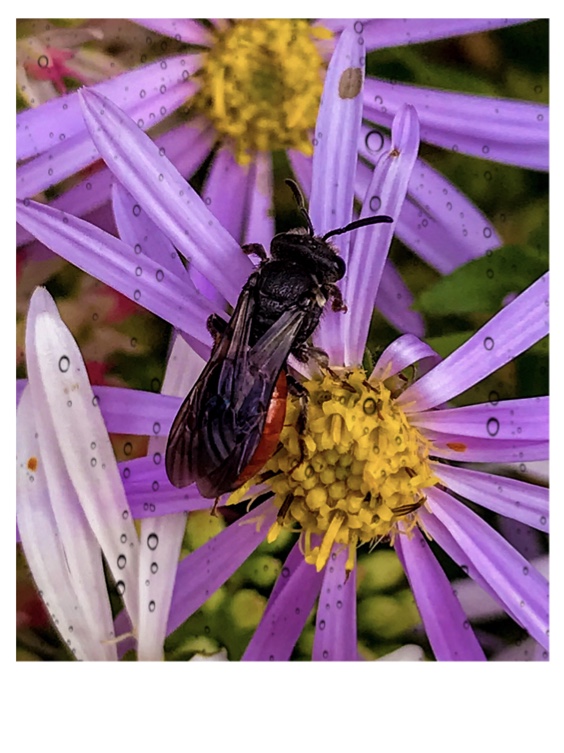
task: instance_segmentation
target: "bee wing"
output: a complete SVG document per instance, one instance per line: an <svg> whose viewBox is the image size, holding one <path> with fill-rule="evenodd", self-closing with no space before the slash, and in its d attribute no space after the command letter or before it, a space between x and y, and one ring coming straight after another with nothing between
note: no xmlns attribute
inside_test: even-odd
<svg viewBox="0 0 564 753"><path fill-rule="evenodd" d="M255 305L251 278L241 294L231 320L214 347L210 360L180 409L172 425L166 451L166 468L169 479L174 486L183 487L195 482L204 497L214 498L237 487L236 481L256 450L263 432L267 411L278 376L285 362L303 319L303 310L297 307L287 310L273 326L251 348L249 341Z"/></svg>

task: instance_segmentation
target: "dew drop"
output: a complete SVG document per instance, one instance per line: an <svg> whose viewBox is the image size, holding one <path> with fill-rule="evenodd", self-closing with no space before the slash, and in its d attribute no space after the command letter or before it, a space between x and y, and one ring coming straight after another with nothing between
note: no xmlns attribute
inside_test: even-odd
<svg viewBox="0 0 564 753"><path fill-rule="evenodd" d="M324 650L322 653L322 655L323 659L327 659L329 656L329 652L328 650Z"/></svg>
<svg viewBox="0 0 564 753"><path fill-rule="evenodd" d="M160 464L162 460L162 456L161 453L157 452L153 454L153 460L154 464L158 465Z"/></svg>
<svg viewBox="0 0 564 753"><path fill-rule="evenodd" d="M65 355L65 356L60 357L58 367L59 365L59 370L64 373L68 371L70 367L70 362L69 358Z"/></svg>
<svg viewBox="0 0 564 753"><path fill-rule="evenodd" d="M142 275L142 268L139 266L137 266L135 270L135 275L139 277Z"/></svg>
<svg viewBox="0 0 564 753"><path fill-rule="evenodd" d="M529 571L529 569L526 565L524 568L523 566L523 573L525 576L528 575Z"/></svg>
<svg viewBox="0 0 564 753"><path fill-rule="evenodd" d="M125 455L128 456L131 454L133 448L131 442L126 442L124 445L123 450Z"/></svg>
<svg viewBox="0 0 564 753"><path fill-rule="evenodd" d="M500 397L498 392L496 391L491 391L489 394L489 401L492 406L496 406L498 404Z"/></svg>
<svg viewBox="0 0 564 753"><path fill-rule="evenodd" d="M140 290L136 289L134 292L134 299L135 301L139 301L141 296L141 294Z"/></svg>
<svg viewBox="0 0 564 753"><path fill-rule="evenodd" d="M44 68L48 67L49 63L49 58L45 55L40 55L38 58L37 63L40 68Z"/></svg>
<svg viewBox="0 0 564 753"><path fill-rule="evenodd" d="M127 540L127 535L125 534L121 534L120 539L121 543L125 543Z"/></svg>
<svg viewBox="0 0 564 753"><path fill-rule="evenodd" d="M124 510L122 513L122 519L127 520L129 517L129 512L128 510Z"/></svg>
<svg viewBox="0 0 564 753"><path fill-rule="evenodd" d="M376 212L380 209L381 205L381 201L380 197L376 196L374 196L370 198L369 205L371 211Z"/></svg>
<svg viewBox="0 0 564 753"><path fill-rule="evenodd" d="M365 138L365 145L368 151L374 153L380 152L383 147L384 143L384 137L378 130L373 130L368 132Z"/></svg>
<svg viewBox="0 0 564 753"><path fill-rule="evenodd" d="M321 620L319 623L319 628L320 630L324 630L326 625L325 620Z"/></svg>
<svg viewBox="0 0 564 753"><path fill-rule="evenodd" d="M97 464L97 459L92 457L90 461L91 467L95 467Z"/></svg>
<svg viewBox="0 0 564 753"><path fill-rule="evenodd" d="M343 602L340 600L339 599L336 603L336 605L337 609L341 609L343 605Z"/></svg>
<svg viewBox="0 0 564 753"><path fill-rule="evenodd" d="M118 581L116 584L116 588L117 592L119 595L123 595L125 591L125 583L122 581Z"/></svg>
<svg viewBox="0 0 564 753"><path fill-rule="evenodd" d="M493 350L494 344L494 340L490 337L486 337L483 342L484 348L489 351Z"/></svg>
<svg viewBox="0 0 564 753"><path fill-rule="evenodd" d="M140 254L142 250L142 247L139 243L135 244L134 249L135 254Z"/></svg>
<svg viewBox="0 0 564 753"><path fill-rule="evenodd" d="M147 545L150 550L154 551L157 547L159 542L158 537L156 534L152 533L147 537Z"/></svg>
<svg viewBox="0 0 564 753"><path fill-rule="evenodd" d="M159 282L163 280L164 278L164 273L162 269L158 269L156 272L156 278Z"/></svg>
<svg viewBox="0 0 564 753"><path fill-rule="evenodd" d="M124 569L126 565L126 559L125 555L119 555L117 559L117 565L119 569Z"/></svg>
<svg viewBox="0 0 564 753"><path fill-rule="evenodd" d="M159 422L155 422L153 425L153 433L156 435L160 434L161 426Z"/></svg>
<svg viewBox="0 0 564 753"><path fill-rule="evenodd" d="M156 574L158 571L158 565L156 562L152 562L150 566L150 570L152 574Z"/></svg>
<svg viewBox="0 0 564 753"><path fill-rule="evenodd" d="M152 488L153 492L157 492L159 488L159 482L155 480L155 481L152 482Z"/></svg>
<svg viewBox="0 0 564 753"><path fill-rule="evenodd" d="M123 472L123 476L126 480L127 479L130 477L131 472L129 467L125 467Z"/></svg>
<svg viewBox="0 0 564 753"><path fill-rule="evenodd" d="M498 433L500 428L500 424L497 418L493 417L488 419L486 428L489 435L495 437Z"/></svg>
<svg viewBox="0 0 564 753"><path fill-rule="evenodd" d="M288 567L283 567L281 572L281 576L284 578L288 578L290 574L290 571Z"/></svg>
<svg viewBox="0 0 564 753"><path fill-rule="evenodd" d="M139 216L141 212L141 208L139 204L135 204L132 208L133 215L137 217Z"/></svg>
<svg viewBox="0 0 564 753"><path fill-rule="evenodd" d="M150 601L148 605L149 612L154 612L156 607L155 601Z"/></svg>

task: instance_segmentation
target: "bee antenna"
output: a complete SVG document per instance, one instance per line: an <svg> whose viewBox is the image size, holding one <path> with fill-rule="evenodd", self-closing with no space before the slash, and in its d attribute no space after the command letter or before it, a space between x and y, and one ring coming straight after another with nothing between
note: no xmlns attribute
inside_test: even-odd
<svg viewBox="0 0 564 753"><path fill-rule="evenodd" d="M306 221L308 227L309 235L313 237L314 235L314 229L306 207L303 195L297 183L291 179L285 179L285 182L292 191L301 214L302 214Z"/></svg>
<svg viewBox="0 0 564 753"><path fill-rule="evenodd" d="M394 219L386 215L381 215L379 216L367 217L356 220L341 228L330 231L323 236L321 240L326 241L329 237L343 234L365 226L383 223L392 223Z"/></svg>

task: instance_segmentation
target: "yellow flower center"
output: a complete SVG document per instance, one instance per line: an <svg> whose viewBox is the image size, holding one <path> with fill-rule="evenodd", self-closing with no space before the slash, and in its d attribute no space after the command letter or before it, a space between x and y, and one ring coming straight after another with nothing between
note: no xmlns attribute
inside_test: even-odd
<svg viewBox="0 0 564 753"><path fill-rule="evenodd" d="M347 571L353 568L356 548L361 544L395 536L400 522L402 531L409 533L417 523L418 510L427 500L423 490L438 483L429 463L429 444L411 424L383 382L369 383L363 370L356 368L346 372L339 380L327 375L310 379L303 384L309 392L306 433L301 438L295 428L300 409L298 400L289 397L285 426L280 437L281 447L263 468L262 474L271 476L269 483L275 494L275 502L280 509L278 520L269 530L268 541L274 541L281 529L300 527L305 559L320 571L327 562L334 544L348 548ZM230 504L240 499L255 479L230 497ZM313 544L313 536L320 537L320 543Z"/></svg>
<svg viewBox="0 0 564 753"><path fill-rule="evenodd" d="M331 38L331 32L321 27L311 27L306 20L278 19L245 19L236 21L226 29L216 32L216 39L207 56L200 74L200 90L193 100L195 108L211 121L220 135L230 141L237 160L242 164L248 163L255 152L292 148L308 154L312 154L311 131L314 127L323 85L324 62L314 40Z"/></svg>

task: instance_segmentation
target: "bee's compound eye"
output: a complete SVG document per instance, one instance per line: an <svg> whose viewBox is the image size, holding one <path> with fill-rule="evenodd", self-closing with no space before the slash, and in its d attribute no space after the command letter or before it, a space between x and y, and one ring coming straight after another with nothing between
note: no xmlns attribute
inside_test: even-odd
<svg viewBox="0 0 564 753"><path fill-rule="evenodd" d="M338 280L344 277L346 270L346 265L344 260L340 256L336 256L335 260L336 274L336 279Z"/></svg>

